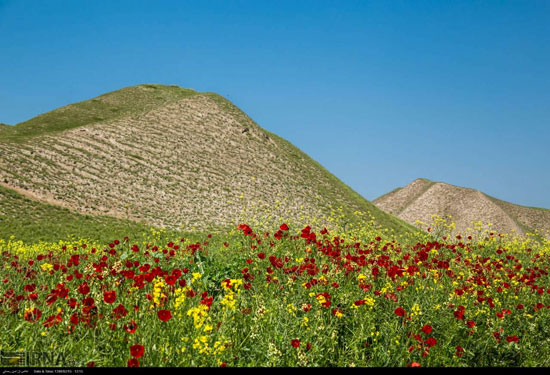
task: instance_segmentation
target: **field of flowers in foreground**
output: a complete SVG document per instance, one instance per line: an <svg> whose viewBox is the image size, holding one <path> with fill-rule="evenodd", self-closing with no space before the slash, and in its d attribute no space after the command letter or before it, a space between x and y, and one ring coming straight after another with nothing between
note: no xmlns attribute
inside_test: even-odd
<svg viewBox="0 0 550 375"><path fill-rule="evenodd" d="M274 233L258 233L243 223L237 232L226 236L206 236L197 242L184 238L135 244L129 237L103 245L82 242L25 248L8 243L0 244L2 258L0 288L1 351L52 351L64 354L78 366L485 366L550 366L550 312L549 247L547 242L526 247L491 236L479 239L456 237L444 240L424 240L403 245L377 237L359 242L352 238L336 236L325 229L314 232L310 227L289 229L285 223Z"/></svg>

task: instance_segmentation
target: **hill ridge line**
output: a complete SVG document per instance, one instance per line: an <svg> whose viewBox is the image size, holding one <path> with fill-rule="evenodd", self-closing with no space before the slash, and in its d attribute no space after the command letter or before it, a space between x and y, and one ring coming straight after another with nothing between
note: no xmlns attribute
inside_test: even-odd
<svg viewBox="0 0 550 375"><path fill-rule="evenodd" d="M406 205L400 210L399 214L400 214L406 210L410 205L416 201L422 196L428 192L431 188L437 184L436 182L431 182L430 180L430 184L426 186L426 188L419 192L413 199L410 203Z"/></svg>

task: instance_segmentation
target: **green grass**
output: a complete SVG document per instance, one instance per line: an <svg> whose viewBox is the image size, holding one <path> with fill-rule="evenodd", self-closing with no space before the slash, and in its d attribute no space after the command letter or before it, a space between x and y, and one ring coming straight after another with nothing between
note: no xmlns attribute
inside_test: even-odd
<svg viewBox="0 0 550 375"><path fill-rule="evenodd" d="M373 233L355 238L333 231L327 234L315 233L319 242L309 242L300 237L300 229L292 226L279 239L271 234L232 231L219 236L190 239L152 237L109 245L77 241L62 249L63 244L43 244L35 246L0 244L3 261L0 313L5 331L15 333L0 335L0 345L5 352L39 352L47 348L56 358L38 358L27 366L74 366L121 367L138 363L143 367L249 367L404 367L413 365L427 367L546 367L550 362L549 293L538 293L549 284L549 242L528 244L492 238L458 242L453 239L442 242L426 234L417 235L402 243L392 242L392 238L375 238ZM539 270L526 280L517 268L518 263ZM60 362L58 353L65 354Z"/></svg>
<svg viewBox="0 0 550 375"><path fill-rule="evenodd" d="M4 138L4 136L11 132L11 130L13 127L9 125L4 123L0 123L0 140Z"/></svg>
<svg viewBox="0 0 550 375"><path fill-rule="evenodd" d="M54 133L75 128L102 121L108 121L131 115L139 115L159 106L190 96L197 94L194 90L181 88L177 86L171 86L151 84L145 84L125 88L102 95L92 99L68 105L35 117L11 127L0 123L0 141L13 141L20 142L36 136Z"/></svg>
<svg viewBox="0 0 550 375"><path fill-rule="evenodd" d="M121 219L105 216L94 216L77 213L65 208L39 202L29 199L14 191L0 186L0 239L8 240L12 234L16 240L21 240L27 243L36 243L42 241L56 241L69 239L73 237L93 239L99 241L106 242L126 236L136 236L150 231L148 226L128 220Z"/></svg>

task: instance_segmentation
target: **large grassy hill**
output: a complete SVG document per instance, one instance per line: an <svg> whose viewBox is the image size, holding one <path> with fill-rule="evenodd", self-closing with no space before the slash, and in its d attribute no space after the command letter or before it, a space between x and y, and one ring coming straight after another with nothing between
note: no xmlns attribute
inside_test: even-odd
<svg viewBox="0 0 550 375"><path fill-rule="evenodd" d="M401 232L410 231L412 227L375 207L300 150L285 140L259 126L243 112L226 99L214 93L201 93L175 86L153 85L148 84L125 88L82 102L65 106L11 127L0 127L0 181L7 187L17 189L30 197L86 215L99 215L127 219L147 225L200 229L229 226L244 217L263 217L271 220L286 219L306 222L313 217L327 217L341 206L340 214L352 219L355 211L369 212L379 225Z"/></svg>

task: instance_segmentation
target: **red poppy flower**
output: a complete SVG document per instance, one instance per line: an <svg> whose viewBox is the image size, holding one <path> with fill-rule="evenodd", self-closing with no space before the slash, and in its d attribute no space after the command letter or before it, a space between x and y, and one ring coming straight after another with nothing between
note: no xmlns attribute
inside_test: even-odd
<svg viewBox="0 0 550 375"><path fill-rule="evenodd" d="M437 344L437 340L435 338L431 337L429 337L426 341L427 346L430 348L436 345Z"/></svg>
<svg viewBox="0 0 550 375"><path fill-rule="evenodd" d="M462 357L464 349L460 346L456 346L456 354L458 357Z"/></svg>
<svg viewBox="0 0 550 375"><path fill-rule="evenodd" d="M113 308L114 317L117 319L119 319L127 315L128 312L127 311L125 307L121 304L119 304L114 310Z"/></svg>
<svg viewBox="0 0 550 375"><path fill-rule="evenodd" d="M78 288L79 293L82 293L80 294L85 295L89 293L90 291L90 290L89 286L87 282L83 282Z"/></svg>
<svg viewBox="0 0 550 375"><path fill-rule="evenodd" d="M394 312L397 316L401 316L402 318L405 314L405 310L401 307L399 307L395 309Z"/></svg>
<svg viewBox="0 0 550 375"><path fill-rule="evenodd" d="M408 366L411 367L421 367L421 365L417 362L413 362Z"/></svg>
<svg viewBox="0 0 550 375"><path fill-rule="evenodd" d="M166 277L165 276L165 280L168 285L174 285L177 280L176 276L170 275Z"/></svg>
<svg viewBox="0 0 550 375"><path fill-rule="evenodd" d="M137 325L135 321L133 320L129 323L124 325L124 330L129 333L133 333L136 331L137 327Z"/></svg>
<svg viewBox="0 0 550 375"><path fill-rule="evenodd" d="M62 320L61 313L58 314L49 316L45 322L43 323L44 327L48 328L53 326L54 325L61 323Z"/></svg>
<svg viewBox="0 0 550 375"><path fill-rule="evenodd" d="M135 344L137 345L132 345L130 348L130 352L131 356L135 358L139 358L143 356L145 349L146 348L142 345L141 345Z"/></svg>
<svg viewBox="0 0 550 375"><path fill-rule="evenodd" d="M458 306L458 308L454 313L455 318L460 319L458 320L462 320L464 319L465 307L463 306Z"/></svg>
<svg viewBox="0 0 550 375"><path fill-rule="evenodd" d="M297 348L300 346L300 341L298 339L295 339L291 340L291 343L292 347Z"/></svg>
<svg viewBox="0 0 550 375"><path fill-rule="evenodd" d="M104 302L110 304L114 303L116 299L116 292L114 291L108 291L104 293Z"/></svg>
<svg viewBox="0 0 550 375"><path fill-rule="evenodd" d="M427 324L423 326L422 330L425 334L429 334L431 333L433 329L432 326Z"/></svg>
<svg viewBox="0 0 550 375"><path fill-rule="evenodd" d="M33 308L33 309L24 313L24 319L29 322L35 322L39 320L42 314L42 312L36 308Z"/></svg>
<svg viewBox="0 0 550 375"><path fill-rule="evenodd" d="M472 328L477 324L473 321L469 320L468 322L467 320L467 326L470 328Z"/></svg>
<svg viewBox="0 0 550 375"><path fill-rule="evenodd" d="M213 301L213 297L207 297L205 296L200 302L200 304L207 305L205 306L209 307L211 306Z"/></svg>
<svg viewBox="0 0 550 375"><path fill-rule="evenodd" d="M86 366L87 367L95 367L95 362L93 361L91 361L87 363Z"/></svg>
<svg viewBox="0 0 550 375"><path fill-rule="evenodd" d="M73 313L70 318L70 320L71 324L75 325L79 324L79 318L77 313Z"/></svg>
<svg viewBox="0 0 550 375"><path fill-rule="evenodd" d="M506 337L506 341L510 343L515 342L519 342L519 338L515 335L513 336L508 336Z"/></svg>
<svg viewBox="0 0 550 375"><path fill-rule="evenodd" d="M34 283L32 284L28 284L24 286L24 290L28 292L32 292L36 289L36 285Z"/></svg>
<svg viewBox="0 0 550 375"><path fill-rule="evenodd" d="M94 305L94 299L91 297L87 297L82 300L83 305L90 307Z"/></svg>
<svg viewBox="0 0 550 375"><path fill-rule="evenodd" d="M168 310L159 310L157 313L158 317L161 321L166 322L171 319L172 315L170 311Z"/></svg>
<svg viewBox="0 0 550 375"><path fill-rule="evenodd" d="M133 359L128 360L128 367L139 367L139 361L135 358L131 358Z"/></svg>
<svg viewBox="0 0 550 375"><path fill-rule="evenodd" d="M288 225L285 223L283 223L280 227L279 229L282 231L288 231L289 229Z"/></svg>

